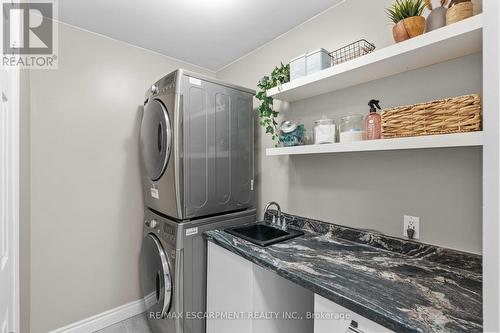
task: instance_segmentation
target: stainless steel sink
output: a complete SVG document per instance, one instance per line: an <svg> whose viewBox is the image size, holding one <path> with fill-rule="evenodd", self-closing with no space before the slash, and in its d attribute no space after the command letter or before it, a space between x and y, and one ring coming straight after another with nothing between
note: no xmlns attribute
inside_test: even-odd
<svg viewBox="0 0 500 333"><path fill-rule="evenodd" d="M305 234L301 231L293 229L282 230L262 222L256 224L240 226L227 229L225 231L237 237L244 239L262 247L266 247L267 246L285 241Z"/></svg>

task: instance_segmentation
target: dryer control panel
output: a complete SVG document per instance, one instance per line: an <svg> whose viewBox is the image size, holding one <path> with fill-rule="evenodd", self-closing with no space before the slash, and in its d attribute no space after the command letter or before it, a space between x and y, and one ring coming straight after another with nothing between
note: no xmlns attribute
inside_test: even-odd
<svg viewBox="0 0 500 333"><path fill-rule="evenodd" d="M175 93L176 81L177 76L177 72L163 78L155 83L146 91L144 105L146 105L150 98L160 95L166 95L171 93Z"/></svg>

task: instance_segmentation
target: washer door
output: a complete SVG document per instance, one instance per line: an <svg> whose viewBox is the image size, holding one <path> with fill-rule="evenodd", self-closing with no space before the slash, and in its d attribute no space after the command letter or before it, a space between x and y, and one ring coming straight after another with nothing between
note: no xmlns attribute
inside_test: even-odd
<svg viewBox="0 0 500 333"><path fill-rule="evenodd" d="M148 175L153 181L160 179L166 168L170 154L172 142L172 129L169 115L166 108L162 102L156 99L153 99L145 105L140 137L142 155L145 168Z"/></svg>
<svg viewBox="0 0 500 333"><path fill-rule="evenodd" d="M141 252L141 283L146 305L147 312L154 312L154 318L161 319L169 311L172 298L172 287L170 270L167 257L165 252L157 237L153 234L148 234L143 240Z"/></svg>

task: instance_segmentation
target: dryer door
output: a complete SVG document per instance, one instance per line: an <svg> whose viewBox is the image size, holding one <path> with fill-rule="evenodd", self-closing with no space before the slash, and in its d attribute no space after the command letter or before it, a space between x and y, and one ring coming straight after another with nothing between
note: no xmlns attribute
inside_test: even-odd
<svg viewBox="0 0 500 333"><path fill-rule="evenodd" d="M154 181L160 179L164 172L169 159L172 143L172 130L170 118L166 108L162 102L156 99L152 99L145 105L140 137L141 148L144 166L150 179Z"/></svg>
<svg viewBox="0 0 500 333"><path fill-rule="evenodd" d="M141 283L146 305L146 312L153 313L156 319L161 319L169 311L172 298L172 290L171 275L167 257L165 252L158 238L153 234L148 234L143 241L141 252Z"/></svg>

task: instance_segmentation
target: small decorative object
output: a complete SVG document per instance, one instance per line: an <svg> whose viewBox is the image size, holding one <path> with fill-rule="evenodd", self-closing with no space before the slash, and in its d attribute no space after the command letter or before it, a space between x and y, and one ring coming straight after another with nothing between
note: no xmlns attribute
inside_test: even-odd
<svg viewBox="0 0 500 333"><path fill-rule="evenodd" d="M386 10L389 17L394 24L393 33L394 40L398 43L423 34L425 30L425 19L422 15L425 8L424 0L396 0L392 7Z"/></svg>
<svg viewBox="0 0 500 333"><path fill-rule="evenodd" d="M331 66L331 59L328 51L322 48L317 50L307 53L306 60L306 69L307 75L309 75L319 71L327 68Z"/></svg>
<svg viewBox="0 0 500 333"><path fill-rule="evenodd" d="M440 0L440 7L433 8L432 0L425 0L427 8L431 11L426 20L426 32L429 32L445 26L446 24L446 16L447 10L446 6L449 0Z"/></svg>
<svg viewBox="0 0 500 333"><path fill-rule="evenodd" d="M382 138L389 138L430 135L466 132L481 131L481 97L477 94L457 97L439 100L407 106L387 109L382 112Z"/></svg>
<svg viewBox="0 0 500 333"><path fill-rule="evenodd" d="M258 108L260 117L260 125L266 129L266 133L272 134L272 140L276 141L275 146L279 145L279 131L276 119L280 112L275 111L273 103L274 101L272 97L267 96L267 90L290 81L290 65L285 65L281 64L280 67L275 67L271 74L271 77L265 76L256 84L260 90L256 95L256 97L261 103Z"/></svg>
<svg viewBox="0 0 500 333"><path fill-rule="evenodd" d="M340 129L340 134L339 138L341 143L346 143L363 140L365 136L364 127L364 115L354 114L356 115L351 115L345 116L341 118Z"/></svg>
<svg viewBox="0 0 500 333"><path fill-rule="evenodd" d="M474 11L474 7L473 3L469 0L452 0L450 3L449 8L446 14L446 25L449 25L465 19L473 16Z"/></svg>
<svg viewBox="0 0 500 333"><path fill-rule="evenodd" d="M315 121L313 130L314 132L314 144L322 144L335 143L336 139L336 125L334 119L329 119L325 116L321 116L323 117L319 120Z"/></svg>
<svg viewBox="0 0 500 333"><path fill-rule="evenodd" d="M369 42L364 39L362 39L341 48L330 53L331 58L332 62L332 66L334 66L359 57L365 55L374 51L376 47L375 45Z"/></svg>
<svg viewBox="0 0 500 333"><path fill-rule="evenodd" d="M289 120L283 122L280 127L280 140L283 146L286 147L302 145L305 143L305 128L303 124L299 124L294 121Z"/></svg>

